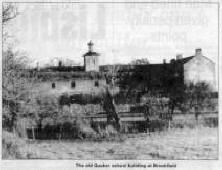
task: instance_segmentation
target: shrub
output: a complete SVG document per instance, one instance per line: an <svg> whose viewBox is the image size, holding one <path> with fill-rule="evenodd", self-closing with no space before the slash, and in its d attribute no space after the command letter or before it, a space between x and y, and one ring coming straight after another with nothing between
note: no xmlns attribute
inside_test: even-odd
<svg viewBox="0 0 222 170"><path fill-rule="evenodd" d="M185 92L185 96L184 105L186 108L186 110L192 110L194 107L195 111L196 112L203 111L209 109L214 110L215 106L216 108L217 103L215 103L212 97L212 92L208 84L204 82L200 82L195 84L194 83L190 83L190 84L186 86Z"/></svg>
<svg viewBox="0 0 222 170"><path fill-rule="evenodd" d="M81 118L77 118L76 123L77 130L78 136L78 137L82 139L85 138L97 138L97 134L96 133L92 128L90 125L90 122L82 119Z"/></svg>
<svg viewBox="0 0 222 170"><path fill-rule="evenodd" d="M218 118L216 117L211 117L207 118L204 118L204 126L211 127L217 127L218 125Z"/></svg>

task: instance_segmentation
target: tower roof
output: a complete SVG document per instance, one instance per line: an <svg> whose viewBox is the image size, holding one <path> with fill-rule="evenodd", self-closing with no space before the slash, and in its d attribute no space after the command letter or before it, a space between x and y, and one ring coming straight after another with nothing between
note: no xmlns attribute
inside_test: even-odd
<svg viewBox="0 0 222 170"><path fill-rule="evenodd" d="M88 56L99 56L100 54L96 52L88 52L84 54L83 57Z"/></svg>
<svg viewBox="0 0 222 170"><path fill-rule="evenodd" d="M90 47L94 45L94 44L91 39L90 41L87 45Z"/></svg>
<svg viewBox="0 0 222 170"><path fill-rule="evenodd" d="M93 47L94 43L92 41L91 39L89 43L87 43L88 47L88 52L83 55L83 57L88 56L98 56L101 54L94 52L93 51Z"/></svg>

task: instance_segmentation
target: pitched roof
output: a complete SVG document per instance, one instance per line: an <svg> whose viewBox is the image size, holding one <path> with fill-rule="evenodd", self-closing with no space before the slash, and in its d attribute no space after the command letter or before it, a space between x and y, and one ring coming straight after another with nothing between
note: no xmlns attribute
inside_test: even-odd
<svg viewBox="0 0 222 170"><path fill-rule="evenodd" d="M196 57L194 56L189 56L191 57L187 57L180 59L175 60L175 62L179 62L184 64L191 60L193 57Z"/></svg>
<svg viewBox="0 0 222 170"><path fill-rule="evenodd" d="M183 63L184 64L185 64L189 61L195 57L196 56L192 56L184 58L178 60L174 60L177 62L178 61ZM202 55L201 57L202 57L213 63L214 63L212 60L207 57Z"/></svg>

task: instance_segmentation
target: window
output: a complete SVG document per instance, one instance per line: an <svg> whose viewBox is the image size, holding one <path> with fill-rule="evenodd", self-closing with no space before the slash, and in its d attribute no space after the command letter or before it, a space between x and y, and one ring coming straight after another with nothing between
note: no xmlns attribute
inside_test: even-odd
<svg viewBox="0 0 222 170"><path fill-rule="evenodd" d="M99 86L99 82L97 81L95 81L95 86L98 87Z"/></svg>
<svg viewBox="0 0 222 170"><path fill-rule="evenodd" d="M75 81L72 81L71 84L71 88L75 88L76 86L76 85Z"/></svg>
<svg viewBox="0 0 222 170"><path fill-rule="evenodd" d="M52 85L52 89L55 89L56 85L53 81Z"/></svg>

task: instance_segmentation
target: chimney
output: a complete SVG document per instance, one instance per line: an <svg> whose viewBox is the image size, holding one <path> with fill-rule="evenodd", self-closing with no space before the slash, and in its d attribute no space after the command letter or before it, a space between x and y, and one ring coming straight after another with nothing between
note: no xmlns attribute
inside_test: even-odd
<svg viewBox="0 0 222 170"><path fill-rule="evenodd" d="M40 70L39 66L39 62L37 62L36 65L36 70L39 71Z"/></svg>
<svg viewBox="0 0 222 170"><path fill-rule="evenodd" d="M202 55L202 49L201 48L197 48L195 51L195 56Z"/></svg>
<svg viewBox="0 0 222 170"><path fill-rule="evenodd" d="M63 61L59 60L58 65L60 68L62 66L62 62Z"/></svg>
<svg viewBox="0 0 222 170"><path fill-rule="evenodd" d="M163 59L163 63L166 64L166 59Z"/></svg>
<svg viewBox="0 0 222 170"><path fill-rule="evenodd" d="M181 54L177 54L176 56L176 60L182 59L183 57L183 55Z"/></svg>

